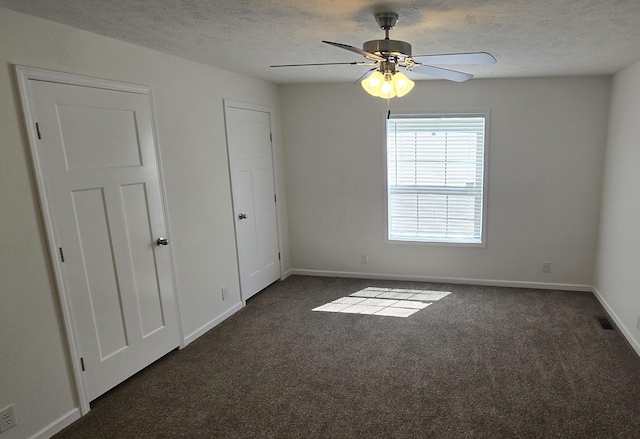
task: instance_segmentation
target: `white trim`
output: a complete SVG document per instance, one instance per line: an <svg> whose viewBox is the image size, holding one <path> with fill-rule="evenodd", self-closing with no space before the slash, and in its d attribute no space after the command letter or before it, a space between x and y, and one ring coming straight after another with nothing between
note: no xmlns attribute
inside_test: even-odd
<svg viewBox="0 0 640 439"><path fill-rule="evenodd" d="M90 411L89 398L81 369L78 339L74 327L74 321L67 295L67 289L64 283L63 270L58 256L54 238L54 224L46 196L47 191L43 176L42 167L37 150L37 134L34 121L31 112L28 81L32 80L140 94L147 96L150 107L152 131L154 138L154 147L157 159L157 169L159 180L166 231L166 235L170 240L170 227L167 209L157 130L152 92L150 87L65 73L23 66L15 65L20 97L29 147L37 188L38 195L48 249L49 259L54 275L54 281L58 296L69 349L69 359L82 416ZM181 322L181 318L175 273L173 254L170 247L169 257L171 276L176 309L177 326L180 340L180 348L185 346Z"/></svg>
<svg viewBox="0 0 640 439"><path fill-rule="evenodd" d="M371 273L331 271L299 269L292 269L289 273L297 275L350 278L369 279L412 281L472 285L521 288L530 288L552 290L592 292L592 285L549 283L499 280L485 279L461 278L402 275Z"/></svg>
<svg viewBox="0 0 640 439"><path fill-rule="evenodd" d="M75 408L52 422L39 431L33 435L28 438L31 439L47 439L51 437L76 421L81 418L81 413L79 408Z"/></svg>
<svg viewBox="0 0 640 439"><path fill-rule="evenodd" d="M293 269L290 269L285 272L284 273L280 280L283 281L295 273L293 273Z"/></svg>
<svg viewBox="0 0 640 439"><path fill-rule="evenodd" d="M40 212L42 216L49 256L49 260L54 274L54 279L68 342L71 367L82 414L88 413L90 409L86 388L82 375L78 343L74 328L70 305L65 293L65 288L62 275L63 271L55 251L55 244L53 230L53 220L51 216L46 197L46 190L41 166L36 148L37 142L37 135L33 118L31 114L29 103L28 83L30 79L42 80L47 77L47 71L20 66L15 66L26 130L30 150L31 160L36 178L37 192L40 204ZM57 72L52 72L51 78L59 81L61 77Z"/></svg>
<svg viewBox="0 0 640 439"><path fill-rule="evenodd" d="M150 88L146 86L127 83L73 74L24 66L20 65L15 65L15 67L19 80L36 80L46 82L75 85L108 90L116 90L126 92L141 94L148 94Z"/></svg>
<svg viewBox="0 0 640 439"><path fill-rule="evenodd" d="M229 309L212 320L199 328L195 331L185 337L185 346L189 344L231 316L237 312L244 307L244 302L238 302Z"/></svg>
<svg viewBox="0 0 640 439"><path fill-rule="evenodd" d="M593 293L609 315L614 321L616 325L620 330L629 343L638 355L640 356L640 341L634 337L633 332L628 329L624 324L622 320L615 312L596 287L593 285L592 290Z"/></svg>
<svg viewBox="0 0 640 439"><path fill-rule="evenodd" d="M223 99L223 103L225 107L229 107L234 108L254 111L261 112L272 113L272 108L268 106L261 105L248 103L227 99Z"/></svg>

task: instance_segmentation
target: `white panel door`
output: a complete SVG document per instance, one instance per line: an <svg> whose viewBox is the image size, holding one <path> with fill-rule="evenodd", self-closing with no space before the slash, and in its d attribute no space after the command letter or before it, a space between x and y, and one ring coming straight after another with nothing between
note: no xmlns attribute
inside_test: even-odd
<svg viewBox="0 0 640 439"><path fill-rule="evenodd" d="M84 370L82 377L86 396L92 400L180 345L179 333L168 249L155 241L166 233L154 140L149 96L145 94L32 80L28 80L29 110L40 135L35 151L45 189L46 206L51 219L55 244L59 251L62 282L71 312L74 330Z"/></svg>
<svg viewBox="0 0 640 439"><path fill-rule="evenodd" d="M226 104L225 109L229 158L230 164L235 225L242 299L246 300L280 278L280 271L275 192L271 140L270 113L266 111L258 111Z"/></svg>

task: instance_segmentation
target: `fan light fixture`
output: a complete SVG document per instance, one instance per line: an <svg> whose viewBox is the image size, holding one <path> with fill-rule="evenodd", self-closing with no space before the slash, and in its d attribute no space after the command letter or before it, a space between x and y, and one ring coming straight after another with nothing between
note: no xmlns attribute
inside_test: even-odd
<svg viewBox="0 0 640 439"><path fill-rule="evenodd" d="M384 73L384 74L377 70L372 74L360 82L366 92L373 96L388 99L395 97L402 97L411 91L415 85L413 81L400 72L395 72L389 71Z"/></svg>

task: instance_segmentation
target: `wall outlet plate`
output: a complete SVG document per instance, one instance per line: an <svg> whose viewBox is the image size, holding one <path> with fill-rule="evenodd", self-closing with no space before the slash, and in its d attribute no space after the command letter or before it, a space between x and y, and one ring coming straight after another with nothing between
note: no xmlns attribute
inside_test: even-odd
<svg viewBox="0 0 640 439"><path fill-rule="evenodd" d="M17 422L15 414L14 405L5 408L0 411L0 433L3 433L17 424Z"/></svg>
<svg viewBox="0 0 640 439"><path fill-rule="evenodd" d="M638 314L637 317L637 321L636 325L638 330L640 330L640 314Z"/></svg>
<svg viewBox="0 0 640 439"><path fill-rule="evenodd" d="M223 301L227 300L228 296L228 286L227 288L226 286L221 288L222 298Z"/></svg>
<svg viewBox="0 0 640 439"><path fill-rule="evenodd" d="M543 264L542 269L543 273L550 273L551 271L551 262L547 261L546 260Z"/></svg>

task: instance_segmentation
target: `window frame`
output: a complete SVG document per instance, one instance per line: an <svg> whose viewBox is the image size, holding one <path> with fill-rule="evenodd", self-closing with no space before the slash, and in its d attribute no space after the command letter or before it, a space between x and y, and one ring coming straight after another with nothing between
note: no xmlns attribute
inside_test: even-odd
<svg viewBox="0 0 640 439"><path fill-rule="evenodd" d="M439 111L396 110L389 118L385 112L384 135L384 172L385 220L385 242L389 244L412 245L485 248L487 244L488 190L488 172L490 137L490 111L487 107L474 109ZM484 142L483 169L482 208L480 242L462 242L428 241L411 239L403 240L390 238L390 210L389 201L390 201L388 161L389 148L388 141L388 119L413 118L435 118L437 117L484 117Z"/></svg>

